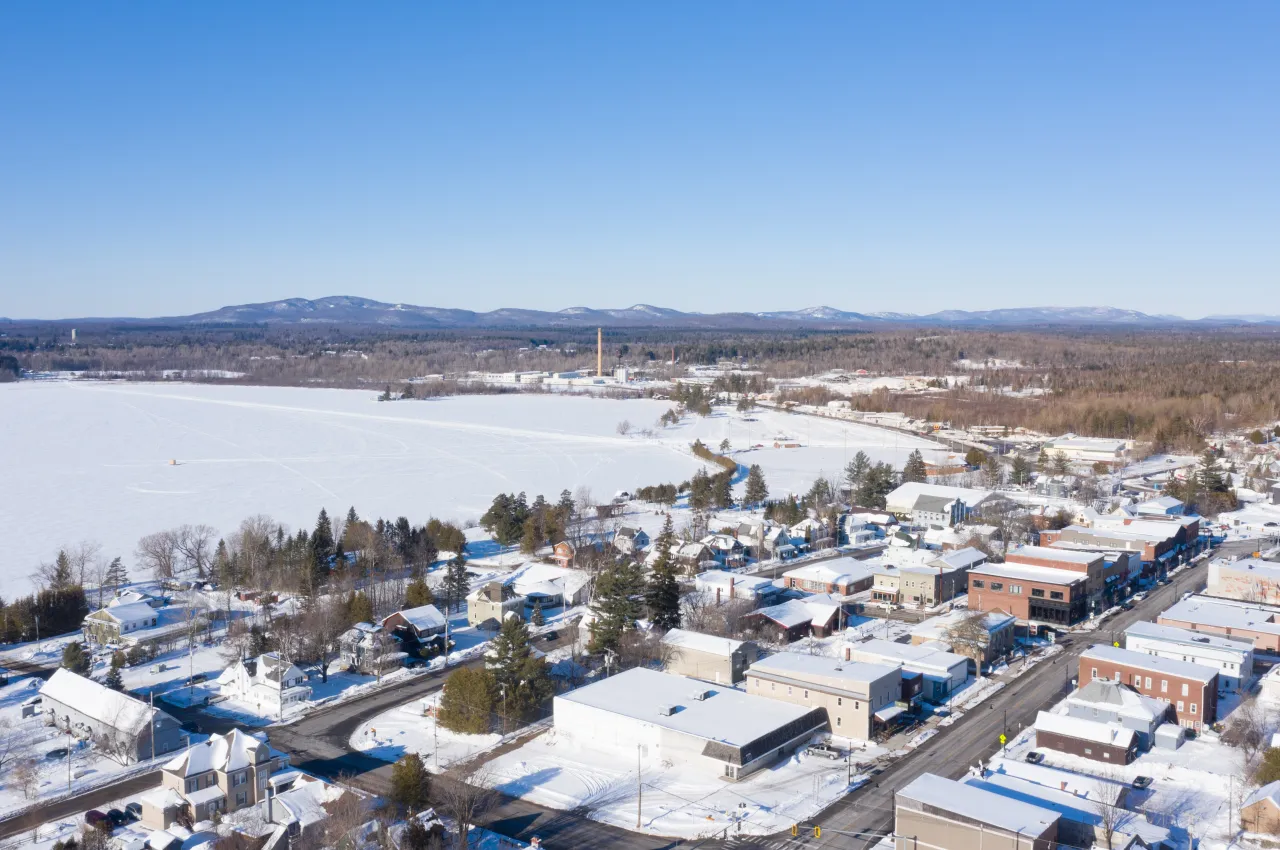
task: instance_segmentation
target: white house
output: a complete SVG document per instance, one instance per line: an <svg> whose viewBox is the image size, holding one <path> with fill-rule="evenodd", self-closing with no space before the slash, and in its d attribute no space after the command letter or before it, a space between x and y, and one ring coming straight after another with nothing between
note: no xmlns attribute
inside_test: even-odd
<svg viewBox="0 0 1280 850"><path fill-rule="evenodd" d="M159 613L146 602L138 601L112 605L88 614L82 624L82 631L85 641L91 644L119 643L123 638L135 632L154 627L159 623Z"/></svg>
<svg viewBox="0 0 1280 850"><path fill-rule="evenodd" d="M781 591L771 579L720 570L708 570L697 575L694 581L696 590L718 604L734 599L746 600L769 605Z"/></svg>
<svg viewBox="0 0 1280 850"><path fill-rule="evenodd" d="M1147 622L1138 622L1125 629L1125 648L1155 656L1197 664L1219 670L1219 685L1227 690L1238 691L1253 679L1254 647L1252 642L1173 626Z"/></svg>
<svg viewBox="0 0 1280 850"><path fill-rule="evenodd" d="M626 555L635 556L650 545L650 537L641 527L624 525L620 527L613 537L613 546L619 552Z"/></svg>
<svg viewBox="0 0 1280 850"><path fill-rule="evenodd" d="M238 661L222 673L217 680L222 695L252 706L261 712L281 713L287 707L309 700L312 689L305 684L305 674L296 666L283 660L275 653L266 653L255 658Z"/></svg>
<svg viewBox="0 0 1280 850"><path fill-rule="evenodd" d="M57 669L39 691L46 723L80 738L96 740L106 754L124 763L132 763L175 750L182 745L183 735L178 722L171 716L133 697L106 687L100 683L65 669Z"/></svg>
<svg viewBox="0 0 1280 850"><path fill-rule="evenodd" d="M638 755L645 764L675 763L706 775L738 780L781 759L827 726L826 714L821 710L746 694L737 690L645 668L635 668L553 698L553 709L557 746L573 750L615 754L619 762L634 763Z"/></svg>
<svg viewBox="0 0 1280 850"><path fill-rule="evenodd" d="M993 491L916 482L907 482L898 487L886 496L886 510L900 518L910 518L916 510L918 501L925 498L924 508L932 507L945 503L959 502L950 515L955 520L945 524L952 525L1004 498Z"/></svg>

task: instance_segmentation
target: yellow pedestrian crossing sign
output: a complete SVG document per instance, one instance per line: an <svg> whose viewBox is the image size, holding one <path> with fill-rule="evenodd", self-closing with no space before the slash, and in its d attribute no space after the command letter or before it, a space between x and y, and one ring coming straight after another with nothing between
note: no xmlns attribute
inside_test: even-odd
<svg viewBox="0 0 1280 850"><path fill-rule="evenodd" d="M1003 747L1007 742L1007 736L1002 732L999 737L999 742Z"/></svg>
<svg viewBox="0 0 1280 850"><path fill-rule="evenodd" d="M1117 641L1113 641L1113 647L1118 648L1120 647L1120 643Z"/></svg>

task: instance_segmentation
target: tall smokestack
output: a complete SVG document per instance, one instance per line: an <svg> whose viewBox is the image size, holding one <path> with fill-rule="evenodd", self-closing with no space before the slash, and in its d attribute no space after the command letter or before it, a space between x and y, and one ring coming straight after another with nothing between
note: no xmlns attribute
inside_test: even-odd
<svg viewBox="0 0 1280 850"><path fill-rule="evenodd" d="M597 377L603 377L603 373L602 342L602 328L598 327L597 352Z"/></svg>

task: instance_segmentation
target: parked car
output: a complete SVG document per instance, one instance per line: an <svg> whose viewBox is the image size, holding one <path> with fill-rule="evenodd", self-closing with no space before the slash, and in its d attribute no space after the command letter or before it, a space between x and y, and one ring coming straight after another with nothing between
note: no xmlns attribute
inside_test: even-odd
<svg viewBox="0 0 1280 850"><path fill-rule="evenodd" d="M1025 757L1025 761L1032 764L1041 764L1044 760L1044 754L1036 751L1029 751Z"/></svg>
<svg viewBox="0 0 1280 850"><path fill-rule="evenodd" d="M1172 583L1170 579L1166 578L1161 578L1157 580L1157 584L1161 586L1167 586Z"/></svg>
<svg viewBox="0 0 1280 850"><path fill-rule="evenodd" d="M208 677L206 673L197 673L188 678L188 684L194 685L207 681Z"/></svg>
<svg viewBox="0 0 1280 850"><path fill-rule="evenodd" d="M129 817L123 810L113 808L105 812L113 827L119 827L124 825L130 821Z"/></svg>
<svg viewBox="0 0 1280 850"><path fill-rule="evenodd" d="M1153 781L1152 777L1146 776L1137 776L1132 783L1132 787L1140 790L1149 788Z"/></svg>
<svg viewBox="0 0 1280 850"><path fill-rule="evenodd" d="M1140 591L1132 595L1130 601L1134 603L1139 602L1143 600L1147 597L1147 591Z"/></svg>
<svg viewBox="0 0 1280 850"><path fill-rule="evenodd" d="M808 754L830 759L834 760L842 757L841 753L837 748L825 743L817 743L809 746L806 750Z"/></svg>
<svg viewBox="0 0 1280 850"><path fill-rule="evenodd" d="M54 761L63 759L68 756L68 749L64 748L56 748L47 752L45 756L48 760Z"/></svg>
<svg viewBox="0 0 1280 850"><path fill-rule="evenodd" d="M1135 607L1133 601L1126 601L1121 604L1120 608L1125 611L1132 611Z"/></svg>
<svg viewBox="0 0 1280 850"><path fill-rule="evenodd" d="M130 802L125 807L125 812L132 817L135 821L141 819L142 809L141 804L137 802Z"/></svg>
<svg viewBox="0 0 1280 850"><path fill-rule="evenodd" d="M85 813L84 817L85 823L89 826L105 831L111 831L113 827L111 820L108 815L98 810L90 810Z"/></svg>

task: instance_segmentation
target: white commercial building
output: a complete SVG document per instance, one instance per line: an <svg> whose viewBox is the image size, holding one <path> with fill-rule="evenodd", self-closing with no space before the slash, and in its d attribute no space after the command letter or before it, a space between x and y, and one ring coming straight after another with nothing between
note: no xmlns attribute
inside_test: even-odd
<svg viewBox="0 0 1280 850"><path fill-rule="evenodd" d="M737 690L643 668L636 668L553 698L554 723L558 744L587 751L617 753L619 759L633 763L637 756L650 765L665 762L695 767L711 775L736 780L765 767L806 742L828 724L823 710L750 695Z"/></svg>
<svg viewBox="0 0 1280 850"><path fill-rule="evenodd" d="M1218 670L1220 686L1229 690L1237 690L1250 681L1253 673L1253 642L1154 623L1139 622L1125 629L1125 648L1159 657L1195 663Z"/></svg>
<svg viewBox="0 0 1280 850"><path fill-rule="evenodd" d="M932 702L945 701L952 691L963 686L968 678L969 661L968 657L928 645L914 645L879 639L873 639L858 643L846 644L844 650L845 660L876 664L897 665L910 672L919 673L925 678L923 697Z"/></svg>
<svg viewBox="0 0 1280 850"><path fill-rule="evenodd" d="M1072 461L1087 463L1101 462L1114 466L1123 464L1128 446L1126 440L1118 439L1081 437L1074 434L1067 434L1046 443L1043 448L1051 458L1058 454L1062 454Z"/></svg>
<svg viewBox="0 0 1280 850"><path fill-rule="evenodd" d="M959 522L988 504L1003 498L993 491L918 482L907 482L898 487L886 496L886 510L899 517L910 517L917 508L917 501L923 498L929 504L938 499L948 502L957 502L955 521Z"/></svg>
<svg viewBox="0 0 1280 850"><path fill-rule="evenodd" d="M1221 559L1211 562L1208 568L1207 585L1204 593L1209 596L1258 603L1280 604L1280 563L1254 558L1244 558L1232 561Z"/></svg>

